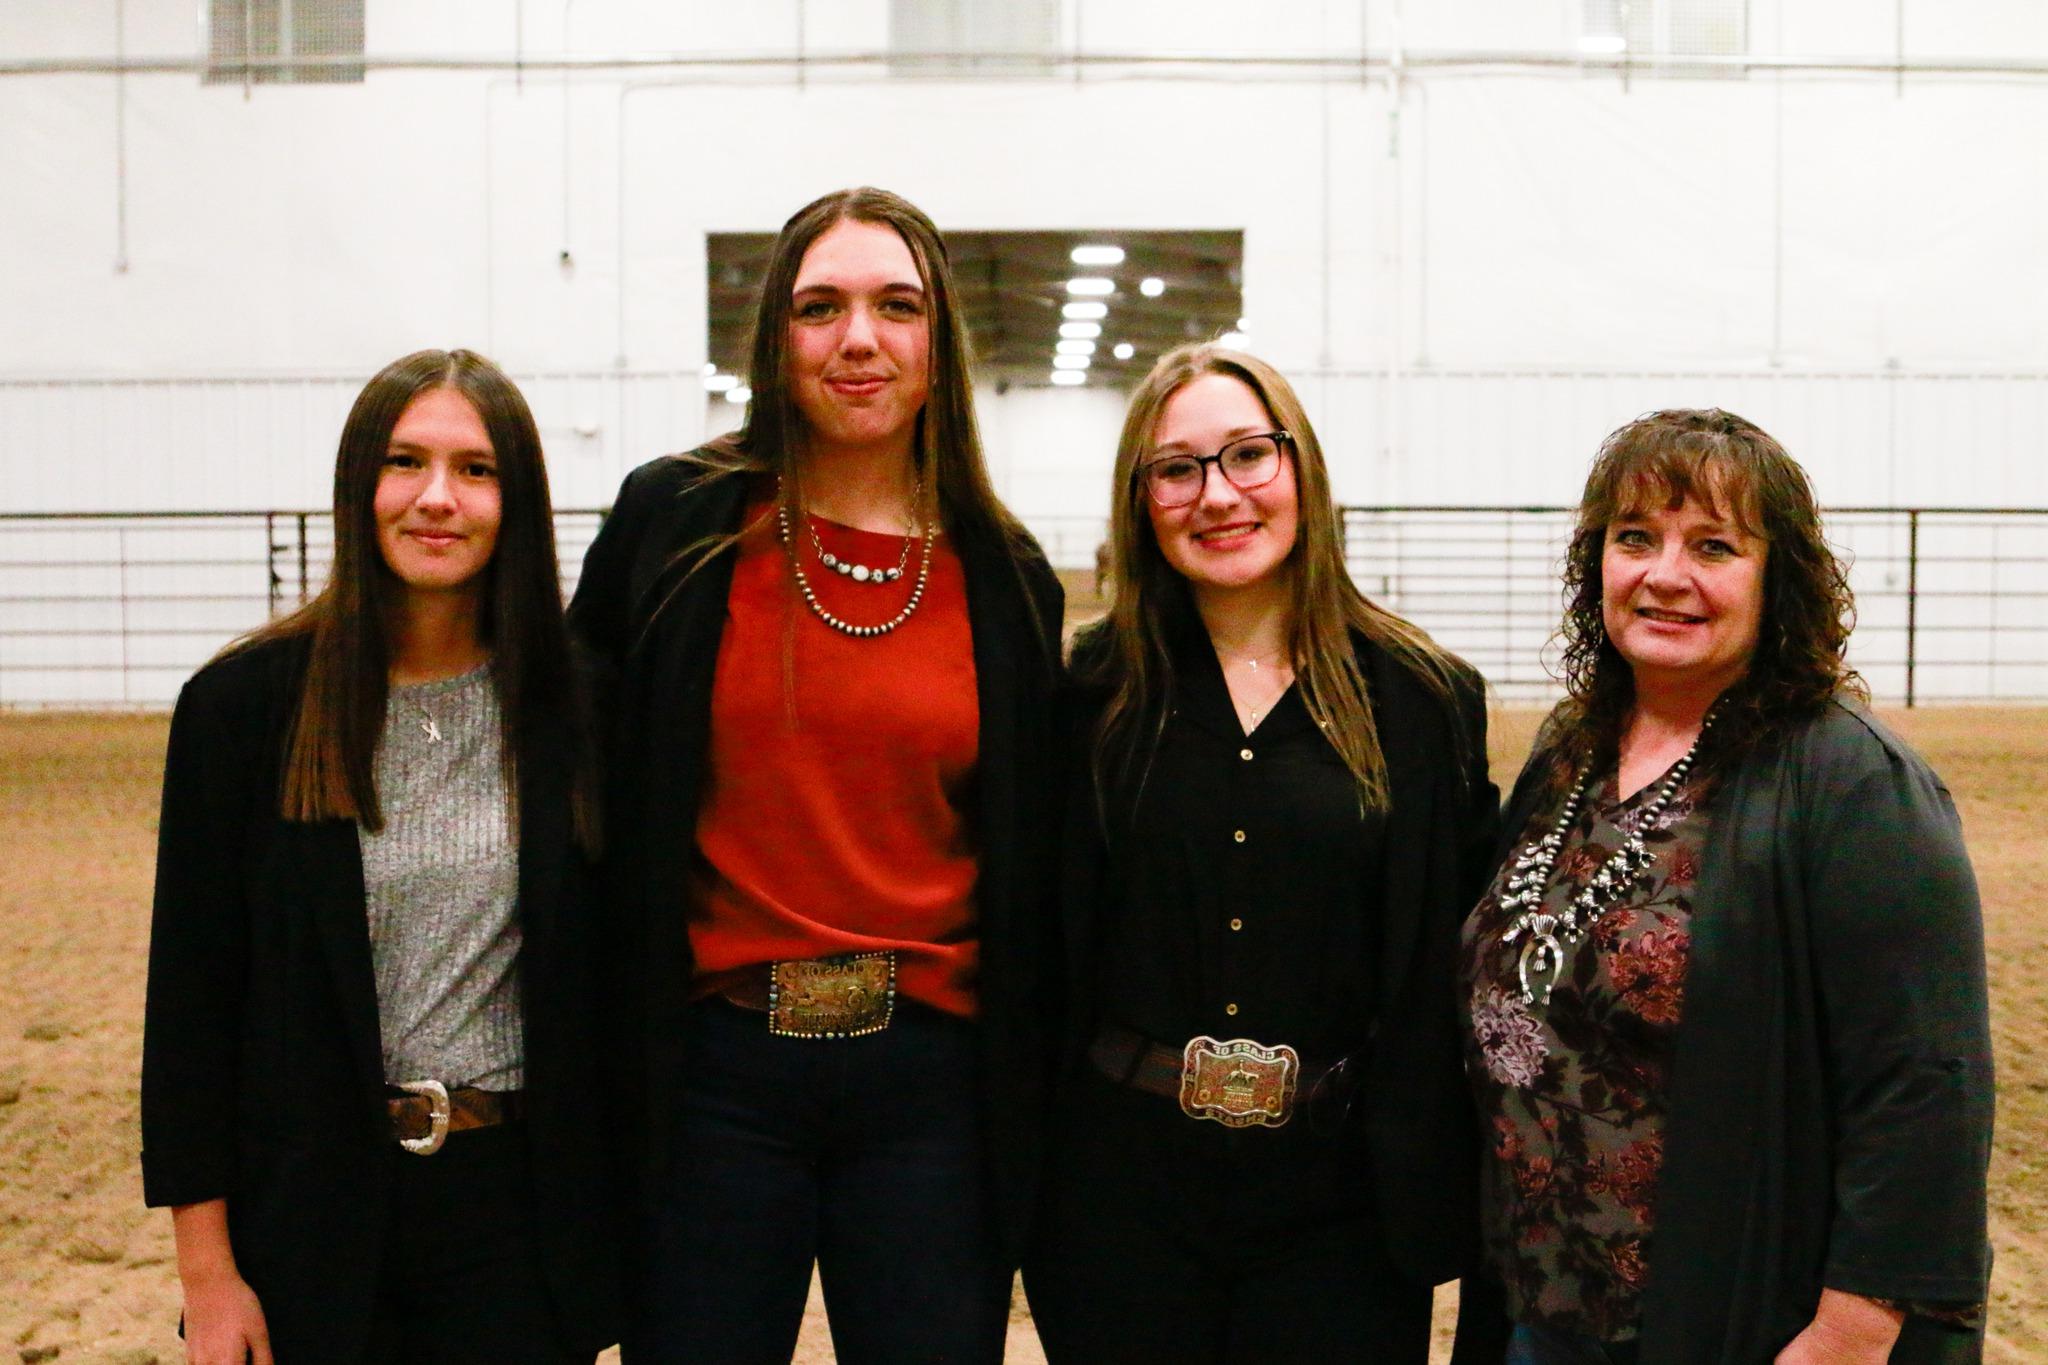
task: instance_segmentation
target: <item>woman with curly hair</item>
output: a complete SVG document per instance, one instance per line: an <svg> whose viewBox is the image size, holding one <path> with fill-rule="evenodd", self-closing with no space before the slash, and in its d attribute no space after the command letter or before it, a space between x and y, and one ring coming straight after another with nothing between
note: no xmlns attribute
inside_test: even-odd
<svg viewBox="0 0 2048 1365"><path fill-rule="evenodd" d="M1948 790L1922 760L1864 709L1865 688L1844 661L1854 606L1802 469L1756 425L1719 409L1653 412L1611 434L1592 465L1567 558L1564 670L1568 696L1545 725L1508 805L1509 856L1465 925L1460 968L1469 1067L1489 1141L1482 1204L1488 1258L1514 1322L1510 1362L1879 1362L1977 1359L1988 1268L1985 1192L1993 1097L1981 924L1975 883Z"/></svg>

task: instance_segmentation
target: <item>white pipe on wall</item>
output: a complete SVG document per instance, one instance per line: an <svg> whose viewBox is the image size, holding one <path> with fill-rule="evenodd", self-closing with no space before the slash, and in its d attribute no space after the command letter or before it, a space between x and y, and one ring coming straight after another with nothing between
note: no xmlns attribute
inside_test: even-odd
<svg viewBox="0 0 2048 1365"><path fill-rule="evenodd" d="M121 73L115 80L116 246L113 270L116 275L125 275L129 269L128 236L127 92L127 77ZM115 0L115 40L117 56L125 56L126 34L126 13L125 0Z"/></svg>
<svg viewBox="0 0 2048 1365"><path fill-rule="evenodd" d="M1392 167L1387 178L1390 209L1389 328L1385 343L1385 389L1381 403L1382 429L1375 483L1382 488L1392 488L1401 436L1402 353L1404 344L1405 270L1405 221L1404 216L1401 111L1404 89L1404 60L1405 20L1403 0L1394 0L1391 16L1392 44L1388 70L1388 128L1387 159Z"/></svg>
<svg viewBox="0 0 2048 1365"><path fill-rule="evenodd" d="M574 270L571 241L572 165L573 143L571 135L572 85L569 74L565 72L561 81L562 117L562 175L561 179L562 219L561 243L558 260L559 266L565 274ZM566 51L570 46L571 16L574 0L564 0L562 10L562 45Z"/></svg>
<svg viewBox="0 0 2048 1365"><path fill-rule="evenodd" d="M307 55L247 58L247 72L352 68L370 72L425 71L524 73L686 71L704 74L756 73L772 80L792 79L797 73L846 72L855 80L885 81L907 63L943 69L1015 54L979 50L908 55L889 51L822 53L677 53L560 55ZM1764 55L1658 54L1591 55L1575 51L1479 51L1414 49L1402 53L1401 63L1410 76L1434 71L1466 73L1609 72L1624 76L1700 70L1797 75L2048 78L2048 59L1947 57L1915 59ZM1247 55L1240 53L1095 53L1058 54L1048 61L1104 70L1104 78L1161 79L1181 71L1212 80L1299 82L1304 79L1355 79L1366 73L1386 73L1390 55ZM19 58L0 60L0 77L144 74L204 75L210 64L204 53L184 56Z"/></svg>

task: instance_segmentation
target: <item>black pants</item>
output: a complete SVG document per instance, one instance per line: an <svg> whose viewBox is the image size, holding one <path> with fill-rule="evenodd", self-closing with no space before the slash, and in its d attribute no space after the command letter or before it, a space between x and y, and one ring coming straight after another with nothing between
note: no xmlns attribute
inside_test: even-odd
<svg viewBox="0 0 2048 1365"><path fill-rule="evenodd" d="M1091 1071L1071 1080L1057 1108L1056 1150L1038 1236L1025 1266L1025 1283L1039 1335L1051 1365L1257 1363L1391 1362L1418 1365L1427 1360L1431 1290L1401 1280L1386 1258L1364 1181L1364 1158L1355 1131L1318 1132L1300 1115L1283 1128L1230 1129L1184 1116L1173 1101L1114 1085Z"/></svg>
<svg viewBox="0 0 2048 1365"><path fill-rule="evenodd" d="M771 1365L791 1360L815 1262L822 1282L836 1357L844 1365L995 1364L1004 1354L1010 1281L990 1223L978 1110L975 1026L899 998L891 1026L876 1035L831 1041L771 1035L765 1015L713 999L694 1006L674 1168L650 1201L649 1250L624 1351L632 1365Z"/></svg>
<svg viewBox="0 0 2048 1365"><path fill-rule="evenodd" d="M395 1208L385 1252L375 1320L365 1358L369 1362L432 1361L450 1365L581 1365L595 1357L565 1347L545 1280L534 1225L526 1139L522 1126L515 1123L451 1134L432 1156L396 1155ZM280 1365L292 1365L292 1354L280 1349Z"/></svg>

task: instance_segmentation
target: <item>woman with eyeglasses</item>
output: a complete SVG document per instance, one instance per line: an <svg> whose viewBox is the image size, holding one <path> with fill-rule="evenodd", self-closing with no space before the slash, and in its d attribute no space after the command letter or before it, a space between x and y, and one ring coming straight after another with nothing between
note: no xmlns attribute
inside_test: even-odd
<svg viewBox="0 0 2048 1365"><path fill-rule="evenodd" d="M1076 640L1074 704L1066 720L1074 774L1062 895L1064 1044L1045 1201L1025 1280L1051 1362L1425 1361L1433 1284L1460 1275L1474 1249L1475 1127L1460 1068L1450 977L1461 910L1483 880L1495 829L1496 792L1486 775L1482 682L1419 629L1368 601L1349 581L1323 454L1292 387L1262 360L1203 344L1165 355L1133 397L1119 443L1112 496L1111 613Z"/></svg>

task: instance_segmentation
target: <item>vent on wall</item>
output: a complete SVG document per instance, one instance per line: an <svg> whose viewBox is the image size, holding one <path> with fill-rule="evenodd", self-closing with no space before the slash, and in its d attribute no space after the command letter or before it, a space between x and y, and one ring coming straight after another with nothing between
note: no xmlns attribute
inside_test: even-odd
<svg viewBox="0 0 2048 1365"><path fill-rule="evenodd" d="M362 83L365 71L359 61L297 66L267 65L272 58L361 58L364 52L364 0L209 0L206 11L208 64L202 80L210 85Z"/></svg>
<svg viewBox="0 0 2048 1365"><path fill-rule="evenodd" d="M1049 73L1059 48L1060 0L891 0L889 34L892 73L899 75L954 75L999 72L1005 75Z"/></svg>
<svg viewBox="0 0 2048 1365"><path fill-rule="evenodd" d="M1681 57L1692 56L1736 57L1748 54L1748 0L1582 0L1581 50L1590 55ZM1746 73L1739 67L1682 64L1661 69L1668 74L1741 78Z"/></svg>

